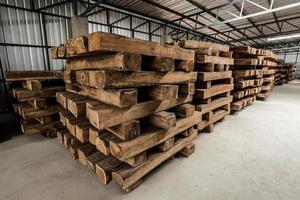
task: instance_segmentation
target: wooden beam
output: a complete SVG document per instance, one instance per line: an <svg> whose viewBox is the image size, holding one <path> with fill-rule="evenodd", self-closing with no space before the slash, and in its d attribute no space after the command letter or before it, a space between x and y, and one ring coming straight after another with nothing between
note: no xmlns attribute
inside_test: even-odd
<svg viewBox="0 0 300 200"><path fill-rule="evenodd" d="M196 111L193 116L184 118L177 119L176 126L172 127L168 129L158 129L150 127L143 131L140 136L139 136L133 140L127 141L126 142L122 141L110 141L110 148L111 152L114 156L120 160L124 160L134 156L165 141L170 138L174 137L174 136L199 123L202 119L202 113Z"/></svg>
<svg viewBox="0 0 300 200"><path fill-rule="evenodd" d="M87 115L92 125L99 129L101 129L113 126L133 120L145 117L153 113L161 111L166 110L180 104L191 102L193 96L189 96L185 97L181 97L172 100L162 101L153 100L136 104L136 105L129 108L125 108L121 109L112 107L104 104L95 106L90 106L87 103Z"/></svg>
<svg viewBox="0 0 300 200"><path fill-rule="evenodd" d="M63 74L62 71L6 71L5 73L5 77L6 81L17 81L36 80L46 80L57 79L61 79L63 78Z"/></svg>
<svg viewBox="0 0 300 200"><path fill-rule="evenodd" d="M136 72L132 72L100 71L76 71L76 78L77 82L83 85L89 86L97 88L119 88L140 87L151 86L155 85L166 84L175 84L192 82L196 82L197 78L197 72L185 72L177 71L164 73L149 71Z"/></svg>

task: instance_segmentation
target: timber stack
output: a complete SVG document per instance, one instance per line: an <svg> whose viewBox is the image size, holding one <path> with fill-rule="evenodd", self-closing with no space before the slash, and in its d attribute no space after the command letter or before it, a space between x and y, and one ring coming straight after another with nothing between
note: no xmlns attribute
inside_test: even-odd
<svg viewBox="0 0 300 200"><path fill-rule="evenodd" d="M223 119L230 113L230 104L233 98L230 93L233 88L233 83L232 72L230 68L234 61L232 57L232 53L227 45L223 45L210 42L202 41L184 40L179 43L179 46L187 49L191 49L195 50L195 64L194 71L198 72L195 93L193 103L195 106L196 110L202 112L203 116L203 120L196 126L199 131L212 132L214 124Z"/></svg>
<svg viewBox="0 0 300 200"><path fill-rule="evenodd" d="M296 68L295 64L288 64L286 65L287 67L287 74L288 72L287 76L287 80L288 82L294 80L296 77Z"/></svg>
<svg viewBox="0 0 300 200"><path fill-rule="evenodd" d="M275 74L276 72L278 55L269 50L258 49L257 52L258 50L257 54L259 55L258 58L262 63L262 64L265 68L265 70L263 70L263 83L261 91L257 96L257 99L260 100L266 100L266 99L270 94L275 85Z"/></svg>
<svg viewBox="0 0 300 200"><path fill-rule="evenodd" d="M234 89L232 93L233 97L233 101L231 107L232 112L239 111L249 105L256 100L256 95L261 91L261 87L263 83L263 69L264 69L262 61L258 59L257 49L249 46L236 46L231 48L233 52L234 62L234 66L232 67L234 80Z"/></svg>
<svg viewBox="0 0 300 200"><path fill-rule="evenodd" d="M276 71L275 74L275 84L276 86L281 85L285 82L284 79L285 79L284 76L284 70L285 72L284 65L284 60L280 59L277 59L277 66L275 70Z"/></svg>
<svg viewBox="0 0 300 200"><path fill-rule="evenodd" d="M66 58L67 62L64 77L67 92L57 92L57 101L65 108L60 113L60 119L66 128L58 133L58 140L66 146L74 159L78 158L81 163L93 171L102 183L107 184L112 180L125 191L129 192L141 183L142 178L162 163L178 153L187 157L193 153L195 148L193 141L197 135L197 130L193 127L202 121L202 113L195 110L195 106L191 105L198 73L193 72L195 59L193 50L189 50L174 46L161 44L100 32L90 33L87 37L82 36L69 40L67 44L63 44L51 50L52 58Z"/></svg>
<svg viewBox="0 0 300 200"><path fill-rule="evenodd" d="M10 90L13 97L13 108L15 113L20 116L20 123L21 129L24 134L28 136L38 134L42 134L48 137L56 137L56 132L63 127L59 120L58 112L60 109L60 107L55 100L56 92L63 91L65 88L63 82L63 75L62 71L7 71L5 75L6 81L10 83Z"/></svg>

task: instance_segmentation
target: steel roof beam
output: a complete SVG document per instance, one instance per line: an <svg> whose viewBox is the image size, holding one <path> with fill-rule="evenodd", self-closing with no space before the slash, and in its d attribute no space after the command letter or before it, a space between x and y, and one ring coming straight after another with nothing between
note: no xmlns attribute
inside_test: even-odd
<svg viewBox="0 0 300 200"><path fill-rule="evenodd" d="M210 8L207 10L211 10L210 11L222 8L228 5L229 5L242 1L240 0L228 0L229 2L222 4L221 5ZM204 13L206 12L202 10L202 11L197 12L189 15L187 15L184 17L179 18L171 21L172 22L178 21L186 18L187 17L191 17L197 15L199 15Z"/></svg>
<svg viewBox="0 0 300 200"><path fill-rule="evenodd" d="M105 0L99 0L97 1L92 5L87 8L84 12L79 15L80 16L82 17L87 15L89 12L96 8L99 4L103 2Z"/></svg>
<svg viewBox="0 0 300 200"><path fill-rule="evenodd" d="M139 0L145 3L147 3L153 6L169 12L181 17L184 17L189 20L193 21L193 22L198 24L202 26L204 25L204 24L190 17L187 17L181 13L171 9L162 5L157 3L150 0ZM215 32L216 32L225 36L227 36L223 34L223 33L213 28L209 28L212 30ZM231 39L233 39L232 37Z"/></svg>
<svg viewBox="0 0 300 200"><path fill-rule="evenodd" d="M258 32L259 33L264 36L264 35L263 31L258 28L255 23L251 18L246 19L254 26L252 27L255 27ZM248 14L245 10L240 8L238 5L234 4L233 5L239 12L240 10L242 14L245 13L247 15ZM265 41L261 40L259 41L261 41L265 43Z"/></svg>
<svg viewBox="0 0 300 200"><path fill-rule="evenodd" d="M222 25L224 24L233 22L246 19L248 18L255 17L268 14L275 12L281 11L283 10L287 10L293 8L300 7L300 2L296 2L298 3L294 3L282 6L276 8L270 7L269 9L255 13L238 17L237 17L223 21L215 22L210 23L205 26L200 27L194 30L199 30L205 28ZM244 1L250 2L250 0L246 0ZM253 3L252 0L251 2Z"/></svg>
<svg viewBox="0 0 300 200"><path fill-rule="evenodd" d="M188 2L202 10L206 12L210 15L214 17L215 18L219 19L220 21L224 21L226 20L216 14L210 10L206 8L206 7L199 3L194 1L195 0L185 0ZM241 31L231 24L229 23L225 23L227 26L238 32L245 37L248 38L248 36L246 35ZM255 41L252 42L256 43Z"/></svg>
<svg viewBox="0 0 300 200"><path fill-rule="evenodd" d="M74 1L72 0L67 0L63 1L56 3L51 4L40 8L34 9L35 11L39 11L51 8L62 5L63 4L64 4Z"/></svg>
<svg viewBox="0 0 300 200"><path fill-rule="evenodd" d="M220 43L224 43L224 41L217 39L214 38L209 35L197 31L193 31L193 30L186 27L180 26L177 24L166 21L164 19L158 18L151 16L145 15L144 13L140 13L137 11L129 9L125 9L122 7L117 6L115 5L111 5L107 3L101 3L103 4L96 6L99 8L110 9L108 10L119 12L119 13L129 15L135 17L139 19L146 20L150 21L154 23L160 24L160 28L167 26L168 23L168 27L173 28L180 30L184 30L184 32L187 32L191 34L194 34L200 37L205 37L212 41L215 41ZM94 5L88 1L78 0L88 5Z"/></svg>
<svg viewBox="0 0 300 200"><path fill-rule="evenodd" d="M300 19L300 16L295 17L288 18L282 19L277 21L280 23L282 23L281 26L281 30L282 28L283 22L284 23L288 23L286 22L297 19ZM267 25L270 25L275 23L277 22L272 21L270 22L269 22L261 24L256 24L257 28L261 28L261 27L265 26L269 28ZM255 27L253 26L248 26L246 27L240 28L240 30L246 30L244 29L249 30L251 28ZM228 33L233 31L231 30L229 31L225 31L222 33ZM284 32L281 33L285 34Z"/></svg>

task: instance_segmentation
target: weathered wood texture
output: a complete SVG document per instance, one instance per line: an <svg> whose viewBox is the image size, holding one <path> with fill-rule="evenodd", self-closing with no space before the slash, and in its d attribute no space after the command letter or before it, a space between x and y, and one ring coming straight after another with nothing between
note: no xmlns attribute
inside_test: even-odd
<svg viewBox="0 0 300 200"><path fill-rule="evenodd" d="M63 78L63 74L62 71L6 71L5 73L5 77L6 81L17 81L36 80L44 80L57 79L61 79Z"/></svg>

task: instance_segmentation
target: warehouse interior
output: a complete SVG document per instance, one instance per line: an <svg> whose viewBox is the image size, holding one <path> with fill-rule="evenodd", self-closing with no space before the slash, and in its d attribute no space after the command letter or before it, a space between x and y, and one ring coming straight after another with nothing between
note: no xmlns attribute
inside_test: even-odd
<svg viewBox="0 0 300 200"><path fill-rule="evenodd" d="M294 0L171 0L167 1L159 0L0 0L0 159L0 195L1 199L109 199L268 199L299 199L300 194L299 123L300 103L300 0ZM127 127L133 130L129 137L124 133Z"/></svg>

